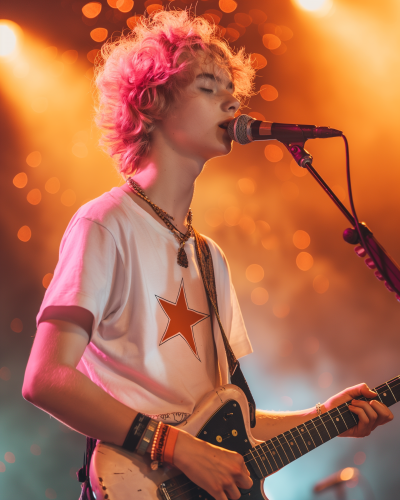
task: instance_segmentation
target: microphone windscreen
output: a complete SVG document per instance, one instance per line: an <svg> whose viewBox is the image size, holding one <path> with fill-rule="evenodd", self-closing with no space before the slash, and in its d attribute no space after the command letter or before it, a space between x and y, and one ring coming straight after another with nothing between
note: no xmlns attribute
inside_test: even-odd
<svg viewBox="0 0 400 500"><path fill-rule="evenodd" d="M255 120L250 116L245 114L241 114L230 122L227 129L228 134L231 139L240 144L249 144L253 140L248 138L247 131L247 125L250 120Z"/></svg>

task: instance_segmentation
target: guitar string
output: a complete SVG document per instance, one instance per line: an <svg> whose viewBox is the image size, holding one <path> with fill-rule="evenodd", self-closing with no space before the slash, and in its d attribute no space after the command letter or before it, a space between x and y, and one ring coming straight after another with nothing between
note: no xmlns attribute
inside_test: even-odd
<svg viewBox="0 0 400 500"><path fill-rule="evenodd" d="M285 454L287 459L288 459L289 463L291 463L288 458L284 449L278 438L280 436L284 434L285 433L282 433L277 436L260 444L255 447L254 448L256 448L260 447L265 456L266 456L264 450L262 450L262 445L267 445L268 452L272 454L271 450L269 448L268 442L272 442L271 443L274 447L282 463L285 465L282 460L278 451L273 442L275 438L277 442L278 440L278 445L281 447ZM193 484L193 487L181 493L175 497L173 498L176 498L182 495L186 494L194 489L199 488L196 484L189 480L188 482L182 484L176 488L168 490L170 494L171 493L172 493L178 489L190 484ZM353 415L353 414L349 409L348 411L347 405L351 403L347 402L346 402L334 408L328 412L327 413L333 412L334 410L338 410L338 412L342 418L342 419L346 426L347 428L347 425L344 420L343 418L343 414L339 412L341 411L338 409L344 405L346 408L345 412L350 414ZM377 387L375 393L376 391L379 397L381 395L379 394L383 394L387 391L383 388L381 393L378 393L379 388L384 387L385 385L389 387L388 384L389 383L385 383L380 386ZM315 425L314 421L313 423L316 428L321 426L323 424L325 428L325 425L321 418L322 416L309 420L308 422L312 421L316 419L321 419L322 423L315 426ZM250 455L252 455L252 451L254 451L253 447L251 451L250 449L244 456L243 454L243 458L247 457ZM244 462L245 464L249 463L254 460L256 461L256 458L252 457L250 459ZM392 384L391 389L393 389L396 387L400 386L400 382L398 383L393 385ZM390 390L391 394L397 403L397 400L392 391L393 390ZM367 401L367 399L363 396L358 400ZM400 376L398 376L391 380L396 380L396 381L400 380ZM310 433L310 432L305 425L306 424L299 424L302 425L306 428L308 433ZM321 437L320 435L320 438L323 444L325 443ZM272 467L270 463L270 466L273 473L274 471ZM265 466L265 463L263 461L264 468L267 470ZM298 436L301 436L300 432ZM284 436L286 441L287 441L285 436ZM291 453L295 456L293 452ZM288 431L287 432L291 431L291 429ZM258 451L257 449L257 453L259 454ZM318 435L319 433L317 429ZM307 451L311 451L313 450L309 450ZM268 463L269 461L267 457ZM276 462L274 458L275 464ZM257 463L258 469L259 467ZM331 437L329 440L332 439ZM315 447L315 442L314 445Z"/></svg>
<svg viewBox="0 0 400 500"><path fill-rule="evenodd" d="M276 450L281 461L284 465L282 466L285 466L281 457L278 451L273 442L274 438L278 443L278 444L282 449L284 452L289 463L291 463L288 458L284 449L278 438L281 434L273 438L258 445L265 456L266 456L265 452L262 448L262 445L267 445L268 452L272 454L268 444L269 440ZM189 482L184 483L179 486L176 488L169 490L170 493L189 484L193 484L194 486L188 490L185 491L178 495L179 496L180 496L189 492L193 489L197 488L198 487L194 483L189 480ZM342 419L346 426L347 428L347 425L344 420L343 417L344 411L342 415L339 410L340 407L345 406L346 408L345 412L350 413L353 417L353 413L347 408L348 402L346 402L331 410L328 412L332 412L337 409L340 416L342 416ZM381 393L378 393L379 388L389 385L386 383L379 386L375 389L379 397L381 395L379 394L383 394L387 391L383 388ZM249 460L245 460L245 464L249 463L254 460L257 460L253 457L252 456ZM321 423L316 426L314 422L313 423L315 427L320 427L321 425L325 426L323 422L321 417L316 417L322 420L322 425ZM245 457L243 458L250 456L248 455L252 455L252 450L249 451L249 452L242 456ZM400 385L400 382L396 384L393 384L391 388L393 389L398 386ZM400 376L393 379L391 379L396 381L400 380ZM397 400L392 391L389 391L392 393L393 397L397 403ZM310 433L310 432L305 425L306 424L299 424L302 425L306 428L308 433ZM365 401L367 400L364 396L359 399ZM270 466L273 473L274 471L271 465ZM324 442L320 435L320 437L323 444ZM315 418L310 420L310 421L315 420ZM264 468L266 468L264 463L263 462ZM275 463L277 462L274 459ZM318 435L319 433L317 429ZM299 435L300 437L300 432ZM258 454L258 449L257 452ZM312 450L307 450L310 451Z"/></svg>

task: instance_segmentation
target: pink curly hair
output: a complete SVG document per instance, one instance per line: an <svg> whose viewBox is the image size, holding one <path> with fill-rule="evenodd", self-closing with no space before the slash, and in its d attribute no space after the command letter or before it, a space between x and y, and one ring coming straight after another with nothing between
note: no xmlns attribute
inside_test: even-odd
<svg viewBox="0 0 400 500"><path fill-rule="evenodd" d="M103 133L101 142L110 156L116 160L116 168L124 178L138 170L140 159L148 154L151 144L151 135L155 120L160 120L168 110L170 105L183 89L193 81L195 66L200 51L207 58L228 71L235 85L234 95L241 102L253 94L253 82L255 73L250 56L245 55L243 48L234 53L226 41L219 36L219 28L211 24L204 18L196 17L187 11L159 11L152 16L141 19L127 36L123 36L116 41L110 41L103 45L101 53L103 61L97 64L95 81L98 91L95 121Z"/></svg>

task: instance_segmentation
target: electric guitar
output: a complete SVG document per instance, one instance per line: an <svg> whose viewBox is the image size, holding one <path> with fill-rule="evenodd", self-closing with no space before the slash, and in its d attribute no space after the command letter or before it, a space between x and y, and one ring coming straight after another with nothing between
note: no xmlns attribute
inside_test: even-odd
<svg viewBox="0 0 400 500"><path fill-rule="evenodd" d="M206 396L198 405L192 415L178 426L191 434L207 442L242 454L253 481L253 487L248 490L241 490L242 500L267 500L263 490L264 479L281 468L349 429L358 423L358 417L348 409L348 402L264 442L255 439L251 434L247 401L243 392L236 386L230 384L220 387ZM96 500L211 500L212 496L191 481L175 467L166 464L152 471L149 453L143 457L115 445L99 441L94 451L90 465L90 483ZM389 407L400 400L400 375L374 389L378 394L377 399ZM368 400L362 396L354 399Z"/></svg>

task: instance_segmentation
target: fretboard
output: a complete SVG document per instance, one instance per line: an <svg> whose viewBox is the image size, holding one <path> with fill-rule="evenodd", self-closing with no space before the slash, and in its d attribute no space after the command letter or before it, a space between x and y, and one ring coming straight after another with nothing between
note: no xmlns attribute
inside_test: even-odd
<svg viewBox="0 0 400 500"><path fill-rule="evenodd" d="M251 465L259 479L265 478L285 466L354 426L358 423L358 417L348 409L349 401L329 411L254 447L244 456L246 464ZM379 395L375 398L387 406L391 406L400 400L400 375L373 389ZM363 401L371 401L363 396L354 398Z"/></svg>

